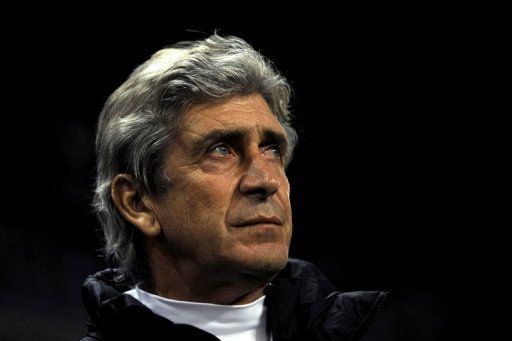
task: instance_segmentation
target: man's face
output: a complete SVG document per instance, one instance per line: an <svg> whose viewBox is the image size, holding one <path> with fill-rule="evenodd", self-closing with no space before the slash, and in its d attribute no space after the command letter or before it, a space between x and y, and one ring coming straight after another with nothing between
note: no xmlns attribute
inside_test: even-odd
<svg viewBox="0 0 512 341"><path fill-rule="evenodd" d="M166 157L166 173L170 179L170 189L157 200L157 216L166 238L167 248L172 258L191 263L200 271L233 271L237 273L253 275L267 275L277 273L287 262L292 229L291 208L289 198L289 185L284 168L284 153L286 149L285 131L279 123L266 102L258 93L246 96L232 98L220 104L200 105L194 106L184 114L181 133L171 144Z"/></svg>

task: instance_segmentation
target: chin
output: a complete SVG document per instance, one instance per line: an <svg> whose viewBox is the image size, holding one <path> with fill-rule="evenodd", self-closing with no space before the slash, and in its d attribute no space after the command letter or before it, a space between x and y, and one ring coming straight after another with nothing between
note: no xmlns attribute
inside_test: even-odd
<svg viewBox="0 0 512 341"><path fill-rule="evenodd" d="M267 252L253 252L250 256L240 260L239 264L241 272L250 275L267 278L269 280L279 273L286 265L288 260L288 249L284 250L280 250L274 247L272 250L266 250Z"/></svg>

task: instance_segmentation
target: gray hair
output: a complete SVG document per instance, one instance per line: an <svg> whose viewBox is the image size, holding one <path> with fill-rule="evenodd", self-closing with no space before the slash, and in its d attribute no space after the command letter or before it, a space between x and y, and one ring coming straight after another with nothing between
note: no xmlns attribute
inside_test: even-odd
<svg viewBox="0 0 512 341"><path fill-rule="evenodd" d="M97 179L93 204L103 230L107 260L119 267L125 278L138 282L147 274L145 253L141 234L120 215L111 198L111 183L115 175L121 173L131 174L138 191L154 197L168 190L168 178L164 171L164 155L172 138L179 133L179 119L194 104L218 102L237 95L261 94L285 130L289 146L285 156L287 165L291 159L294 147L297 142L297 135L291 124L289 105L291 89L285 78L278 73L272 64L242 39L235 37L221 37L215 34L204 40L182 42L156 52L150 59L135 69L128 79L108 98L99 118L96 140L97 162Z"/></svg>

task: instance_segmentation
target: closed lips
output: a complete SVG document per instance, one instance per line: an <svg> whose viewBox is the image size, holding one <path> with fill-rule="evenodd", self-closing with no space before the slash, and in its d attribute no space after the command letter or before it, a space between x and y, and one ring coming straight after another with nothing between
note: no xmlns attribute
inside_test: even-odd
<svg viewBox="0 0 512 341"><path fill-rule="evenodd" d="M273 216L274 217L258 217L246 220L240 223L235 224L234 226L237 227L247 226L251 225L262 224L270 224L281 225L283 224L282 220L277 217Z"/></svg>

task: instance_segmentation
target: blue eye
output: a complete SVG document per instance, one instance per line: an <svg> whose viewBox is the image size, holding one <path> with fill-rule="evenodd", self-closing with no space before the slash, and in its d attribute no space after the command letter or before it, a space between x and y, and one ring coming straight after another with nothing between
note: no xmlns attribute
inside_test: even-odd
<svg viewBox="0 0 512 341"><path fill-rule="evenodd" d="M270 154L272 157L279 158L282 156L282 151L280 146L276 144L268 147L265 152Z"/></svg>
<svg viewBox="0 0 512 341"><path fill-rule="evenodd" d="M222 156L226 156L230 154L231 152L230 148L224 144L220 144L220 145L215 146L209 151L212 153L214 153Z"/></svg>

